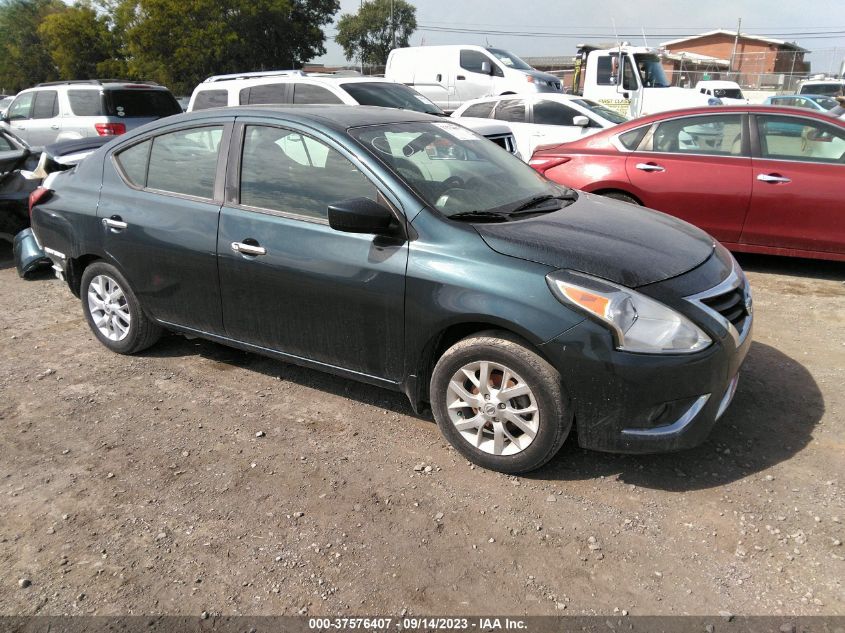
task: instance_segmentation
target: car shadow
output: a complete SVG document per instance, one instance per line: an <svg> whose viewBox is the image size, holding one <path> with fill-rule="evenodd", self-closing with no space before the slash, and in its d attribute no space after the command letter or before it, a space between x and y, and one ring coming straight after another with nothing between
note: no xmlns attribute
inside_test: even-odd
<svg viewBox="0 0 845 633"><path fill-rule="evenodd" d="M0 239L0 270L12 268L15 266L12 245L11 243L4 239Z"/></svg>
<svg viewBox="0 0 845 633"><path fill-rule="evenodd" d="M227 371L238 368L260 373L270 377L355 400L359 402L391 411L395 413L434 422L430 414L419 415L414 412L405 394L363 383L234 348L202 339L189 339L177 334L167 334L155 346L137 355L155 358L169 358L196 355L213 362L216 370Z"/></svg>
<svg viewBox="0 0 845 633"><path fill-rule="evenodd" d="M542 469L527 476L535 479L561 482L601 477L614 477L625 483L652 489L681 492L711 488L728 484L765 470L792 457L811 442L813 430L825 411L824 399L813 377L803 365L769 345L754 342L744 363L734 401L714 428L708 440L699 447L677 453L646 455L617 455L584 450L578 447L574 437L570 437L559 454Z"/></svg>
<svg viewBox="0 0 845 633"><path fill-rule="evenodd" d="M744 271L749 272L776 274L836 281L845 280L845 262L757 254L745 253L733 253L736 259Z"/></svg>

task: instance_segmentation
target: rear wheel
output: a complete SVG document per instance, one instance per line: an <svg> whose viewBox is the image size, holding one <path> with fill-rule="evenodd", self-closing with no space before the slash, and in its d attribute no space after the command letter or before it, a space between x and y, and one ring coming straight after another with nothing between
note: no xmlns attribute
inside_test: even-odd
<svg viewBox="0 0 845 633"><path fill-rule="evenodd" d="M430 385L430 396L433 412L442 433L455 448L471 461L486 468L512 474L527 472L542 466L558 452L571 428L572 418L561 389L560 376L554 368L520 340L505 333L485 332L460 341L446 351L435 366Z"/></svg>
<svg viewBox="0 0 845 633"><path fill-rule="evenodd" d="M625 193L616 191L612 191L600 194L605 197L625 202L639 206L643 206L636 199L629 195Z"/></svg>
<svg viewBox="0 0 845 633"><path fill-rule="evenodd" d="M87 267L83 273L81 283L81 300L86 319L92 331L101 343L114 352L125 354L132 354L147 348L154 344L161 335L162 329L144 314L134 293L125 278L112 266L103 262L96 262Z"/></svg>

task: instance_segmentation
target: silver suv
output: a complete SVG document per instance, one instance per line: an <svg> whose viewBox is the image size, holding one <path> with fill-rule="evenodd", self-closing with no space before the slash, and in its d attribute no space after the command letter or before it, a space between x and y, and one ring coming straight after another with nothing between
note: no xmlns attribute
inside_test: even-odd
<svg viewBox="0 0 845 633"><path fill-rule="evenodd" d="M1 123L33 146L45 145L58 140L77 139L86 137L119 135L154 120L183 112L176 100L167 88L151 82L133 82L109 79L43 83L20 92L0 119Z"/></svg>

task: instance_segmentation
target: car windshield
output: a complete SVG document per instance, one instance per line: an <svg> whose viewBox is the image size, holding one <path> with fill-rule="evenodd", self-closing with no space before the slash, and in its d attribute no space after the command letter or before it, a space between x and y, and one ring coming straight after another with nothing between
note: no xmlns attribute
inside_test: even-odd
<svg viewBox="0 0 845 633"><path fill-rule="evenodd" d="M837 106L837 101L831 97L821 96L811 99L822 108L826 110L829 110Z"/></svg>
<svg viewBox="0 0 845 633"><path fill-rule="evenodd" d="M661 61L656 55L640 54L634 55L641 79L644 87L669 87L670 84L666 77Z"/></svg>
<svg viewBox="0 0 845 633"><path fill-rule="evenodd" d="M106 98L106 107L108 116L127 117L152 117L159 118L182 113L182 109L170 92L165 90L118 89L104 91Z"/></svg>
<svg viewBox="0 0 845 633"><path fill-rule="evenodd" d="M721 88L717 88L713 90L713 95L719 98L740 99L744 99L744 98L740 89Z"/></svg>
<svg viewBox="0 0 845 633"><path fill-rule="evenodd" d="M513 68L521 70L533 70L532 67L517 56L505 50L492 48L488 48L487 51L491 54L504 65L509 68Z"/></svg>
<svg viewBox="0 0 845 633"><path fill-rule="evenodd" d="M800 93L803 94L824 95L833 97L839 94L845 88L845 84L838 82L831 82L829 83L811 84L802 86Z"/></svg>
<svg viewBox="0 0 845 633"><path fill-rule="evenodd" d="M413 122L352 128L349 133L367 150L400 177L431 207L448 217L484 221L504 221L511 212L548 212L562 207L559 197L573 196L572 192L545 179L525 163L472 131L450 122Z"/></svg>
<svg viewBox="0 0 845 633"><path fill-rule="evenodd" d="M385 82L348 82L340 86L361 105L406 109L430 114L443 115L443 111L426 97L414 90L404 85Z"/></svg>
<svg viewBox="0 0 845 633"><path fill-rule="evenodd" d="M596 102L585 99L576 99L572 102L578 105L589 110L598 116L615 124L623 123L629 120L627 117Z"/></svg>

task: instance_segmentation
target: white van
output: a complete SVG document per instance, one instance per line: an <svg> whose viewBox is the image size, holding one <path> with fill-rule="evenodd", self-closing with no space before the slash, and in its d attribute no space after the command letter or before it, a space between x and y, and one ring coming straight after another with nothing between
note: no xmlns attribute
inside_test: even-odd
<svg viewBox="0 0 845 633"><path fill-rule="evenodd" d="M745 105L750 103L748 99L744 96L738 83L732 81L714 80L701 80L696 83L695 89L703 94L721 99L724 105Z"/></svg>
<svg viewBox="0 0 845 633"><path fill-rule="evenodd" d="M562 93L560 78L538 71L516 56L505 50L472 45L448 45L399 48L391 51L388 57L385 78L411 86L445 110L453 111L470 99L506 94L537 93Z"/></svg>
<svg viewBox="0 0 845 633"><path fill-rule="evenodd" d="M799 94L825 95L831 97L845 93L845 79L833 79L807 80L800 84Z"/></svg>

